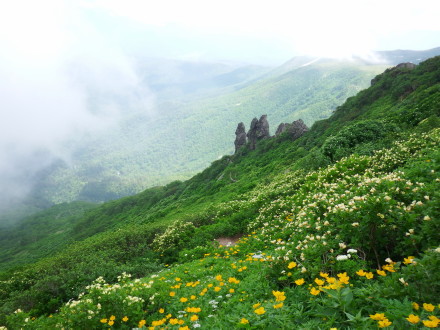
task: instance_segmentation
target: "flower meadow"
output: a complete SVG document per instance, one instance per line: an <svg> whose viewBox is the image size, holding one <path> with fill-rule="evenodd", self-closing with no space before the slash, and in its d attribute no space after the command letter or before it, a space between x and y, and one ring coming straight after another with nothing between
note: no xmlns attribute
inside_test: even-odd
<svg viewBox="0 0 440 330"><path fill-rule="evenodd" d="M278 174L269 184L261 184L231 201L217 204L211 220L215 225L232 214L258 208L257 216L248 219L238 242L231 246L221 246L210 241L196 246L182 246L188 237L196 233L200 225L182 219L156 235L150 247L160 256L174 253L176 260L148 276L139 278L123 272L114 282L100 276L87 286L79 296L69 301L55 313L41 316L19 310L6 317L10 329L110 329L196 329L373 329L377 328L398 329L438 328L440 324L440 252L439 197L440 129L434 129L428 133L411 136L369 156L352 155L322 169L309 172L291 171Z"/></svg>

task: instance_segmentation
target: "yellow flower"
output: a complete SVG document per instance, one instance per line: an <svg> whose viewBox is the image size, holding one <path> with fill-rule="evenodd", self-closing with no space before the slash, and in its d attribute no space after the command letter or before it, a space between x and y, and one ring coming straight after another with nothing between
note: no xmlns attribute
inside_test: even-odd
<svg viewBox="0 0 440 330"><path fill-rule="evenodd" d="M408 258L404 258L404 262L402 263L407 264L411 264L415 262L413 260L416 258L413 256L409 256Z"/></svg>
<svg viewBox="0 0 440 330"><path fill-rule="evenodd" d="M414 302L412 304L413 309L418 310L420 309L418 308L420 308L418 303Z"/></svg>
<svg viewBox="0 0 440 330"><path fill-rule="evenodd" d="M275 305L273 305L273 308L276 309L283 307L283 302L280 303Z"/></svg>
<svg viewBox="0 0 440 330"><path fill-rule="evenodd" d="M348 277L346 272L342 273L336 275L339 277L339 281L344 284L349 284L349 277L350 279L349 275Z"/></svg>
<svg viewBox="0 0 440 330"><path fill-rule="evenodd" d="M272 291L273 295L276 297L276 301L278 302L283 301L286 299L285 294L284 292L276 291Z"/></svg>
<svg viewBox="0 0 440 330"><path fill-rule="evenodd" d="M287 267L289 269L291 269L297 266L296 262L290 262Z"/></svg>
<svg viewBox="0 0 440 330"><path fill-rule="evenodd" d="M139 320L138 327L141 328L146 324L146 320L141 320L140 322Z"/></svg>
<svg viewBox="0 0 440 330"><path fill-rule="evenodd" d="M386 319L385 315L383 314L385 313L377 313L373 315L370 315L370 318L374 320L380 321Z"/></svg>
<svg viewBox="0 0 440 330"><path fill-rule="evenodd" d="M386 318L378 322L379 329L380 328L384 328L389 326L393 323Z"/></svg>
<svg viewBox="0 0 440 330"><path fill-rule="evenodd" d="M182 302L183 303L188 301L188 299L184 297L182 297L181 299L180 297L180 302Z"/></svg>
<svg viewBox="0 0 440 330"><path fill-rule="evenodd" d="M295 280L295 284L299 286L304 284L305 282L305 281L302 277L301 279Z"/></svg>
<svg viewBox="0 0 440 330"><path fill-rule="evenodd" d="M158 326L159 326L163 325L166 321L166 319L161 319L163 320L152 321L152 325L153 327Z"/></svg>
<svg viewBox="0 0 440 330"><path fill-rule="evenodd" d="M102 323L107 323L108 320L105 318L104 318L99 321Z"/></svg>
<svg viewBox="0 0 440 330"><path fill-rule="evenodd" d="M112 321L113 321L117 318L113 315L109 318L111 322Z"/></svg>
<svg viewBox="0 0 440 330"><path fill-rule="evenodd" d="M240 283L240 281L233 277L230 277L228 280L229 283L233 283L238 284Z"/></svg>
<svg viewBox="0 0 440 330"><path fill-rule="evenodd" d="M242 324L249 324L249 322L246 318L242 318L240 322Z"/></svg>
<svg viewBox="0 0 440 330"><path fill-rule="evenodd" d="M318 286L322 286L325 282L325 281L318 278L315 278L314 282L315 280L315 282Z"/></svg>
<svg viewBox="0 0 440 330"><path fill-rule="evenodd" d="M310 291L311 294L316 296L317 295L320 293L320 290L313 287Z"/></svg>
<svg viewBox="0 0 440 330"><path fill-rule="evenodd" d="M168 294L172 297L176 296L175 295L175 292L173 291L172 291Z"/></svg>
<svg viewBox="0 0 440 330"><path fill-rule="evenodd" d="M336 278L332 277L328 277L327 279L326 277L326 281L330 284L332 284L336 282Z"/></svg>
<svg viewBox="0 0 440 330"><path fill-rule="evenodd" d="M223 281L222 276L223 275L218 275L214 278L218 281Z"/></svg>
<svg viewBox="0 0 440 330"><path fill-rule="evenodd" d="M254 309L258 308L261 304L262 303L256 303L258 304L254 304L253 307Z"/></svg>
<svg viewBox="0 0 440 330"><path fill-rule="evenodd" d="M164 309L162 308L160 308L159 310L159 314L160 312L161 314L164 313Z"/></svg>
<svg viewBox="0 0 440 330"><path fill-rule="evenodd" d="M112 326L114 323L113 319L112 321L111 319L108 323L109 326Z"/></svg>
<svg viewBox="0 0 440 330"><path fill-rule="evenodd" d="M191 329L187 326L183 326L185 327L179 327L179 330L187 330Z"/></svg>
<svg viewBox="0 0 440 330"><path fill-rule="evenodd" d="M170 318L169 320L169 324L173 325L177 325L179 320L176 318Z"/></svg>
<svg viewBox="0 0 440 330"><path fill-rule="evenodd" d="M366 276L367 273L363 270L362 269L356 272L356 274L360 276Z"/></svg>
<svg viewBox="0 0 440 330"><path fill-rule="evenodd" d="M216 292L217 292L221 290L221 288L217 286L214 288L215 293Z"/></svg>
<svg viewBox="0 0 440 330"><path fill-rule="evenodd" d="M125 315L122 319L123 322L127 322L129 318L126 316Z"/></svg>
<svg viewBox="0 0 440 330"><path fill-rule="evenodd" d="M377 274L381 276L386 276L386 272L382 270L377 270Z"/></svg>
<svg viewBox="0 0 440 330"><path fill-rule="evenodd" d="M371 272L367 272L369 273L366 273L365 277L368 279L372 279L374 276L375 275Z"/></svg>
<svg viewBox="0 0 440 330"><path fill-rule="evenodd" d="M191 300L195 300L196 298L196 296L195 295L191 295L190 298Z"/></svg>
<svg viewBox="0 0 440 330"><path fill-rule="evenodd" d="M177 278L176 276L175 281L180 282L181 280L178 276Z"/></svg>
<svg viewBox="0 0 440 330"><path fill-rule="evenodd" d="M261 315L265 313L266 312L264 308L265 307L261 307L257 309L254 311L254 312L259 315Z"/></svg>
<svg viewBox="0 0 440 330"><path fill-rule="evenodd" d="M396 272L396 270L394 268L393 264L390 264L382 266L382 269L386 270L390 272Z"/></svg>
<svg viewBox="0 0 440 330"><path fill-rule="evenodd" d="M230 293L234 293L236 291L232 288L230 289L229 290Z"/></svg>
<svg viewBox="0 0 440 330"><path fill-rule="evenodd" d="M431 312L435 309L435 306L431 304L423 303L423 307L426 311Z"/></svg>
<svg viewBox="0 0 440 330"><path fill-rule="evenodd" d="M328 273L320 272L320 276L324 278L328 278L329 277Z"/></svg>
<svg viewBox="0 0 440 330"><path fill-rule="evenodd" d="M412 314L411 314L405 319L409 320L407 321L413 324L418 324L416 323L420 322L420 317L416 315Z"/></svg>
<svg viewBox="0 0 440 330"><path fill-rule="evenodd" d="M438 326L439 322L434 320L424 320L422 321L425 327L432 328L436 328Z"/></svg>
<svg viewBox="0 0 440 330"><path fill-rule="evenodd" d="M193 322L198 320L198 316L196 315L192 315L190 319L192 322L193 320Z"/></svg>

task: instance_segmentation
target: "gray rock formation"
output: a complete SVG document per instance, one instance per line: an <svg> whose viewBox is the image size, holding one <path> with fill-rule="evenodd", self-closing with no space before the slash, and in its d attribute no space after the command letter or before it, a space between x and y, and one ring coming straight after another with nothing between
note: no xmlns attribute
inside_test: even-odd
<svg viewBox="0 0 440 330"><path fill-rule="evenodd" d="M250 128L247 134L247 137L249 141L251 151L252 150L254 150L256 146L257 141L270 137L269 130L269 124L267 120L267 115L262 115L259 121L256 117L252 120Z"/></svg>
<svg viewBox="0 0 440 330"><path fill-rule="evenodd" d="M235 130L236 138L234 143L235 145L235 153L243 146L246 144L247 140L245 128L244 124L241 122L240 122L237 127L236 132Z"/></svg>
<svg viewBox="0 0 440 330"><path fill-rule="evenodd" d="M289 127L288 130L290 136L292 140L296 140L309 130L309 129L301 119L300 119L293 122L292 123Z"/></svg>
<svg viewBox="0 0 440 330"><path fill-rule="evenodd" d="M295 140L302 136L303 134L309 130L308 128L301 119L300 119L290 124L286 123L281 123L278 127L275 135L278 136L283 133L287 131L289 136L293 140Z"/></svg>
<svg viewBox="0 0 440 330"><path fill-rule="evenodd" d="M396 68L403 69L407 69L412 70L416 68L416 65L413 63L408 62L404 63L401 63L396 66Z"/></svg>
<svg viewBox="0 0 440 330"><path fill-rule="evenodd" d="M285 123L281 123L278 127L276 131L275 136L278 136L286 131L290 125L291 124Z"/></svg>

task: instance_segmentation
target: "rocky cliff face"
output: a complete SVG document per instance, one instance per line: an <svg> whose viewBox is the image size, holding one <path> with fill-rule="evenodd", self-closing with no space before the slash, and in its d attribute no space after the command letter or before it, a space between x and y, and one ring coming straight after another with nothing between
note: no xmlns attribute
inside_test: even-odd
<svg viewBox="0 0 440 330"><path fill-rule="evenodd" d="M309 130L309 129L304 123L301 119L298 120L291 123L292 124L286 123L281 123L278 127L275 136L278 136L283 133L287 131L292 140L295 140L302 136L303 134Z"/></svg>
<svg viewBox="0 0 440 330"><path fill-rule="evenodd" d="M248 144L250 150L254 150L258 141L268 138L270 138L269 128L269 124L267 119L267 115L262 115L260 119L254 118L251 123L249 130L246 135L245 127L243 123L239 123L235 132L236 136L235 143L235 154L244 145ZM289 135L292 140L296 140L309 130L308 128L301 119L298 120L291 123L283 123L278 126L275 136L278 136L284 132L288 132Z"/></svg>
<svg viewBox="0 0 440 330"><path fill-rule="evenodd" d="M248 134L247 132L247 137L249 141L251 151L252 150L254 150L256 145L257 141L270 137L269 130L269 124L267 120L267 115L262 115L260 119L255 118L252 120L250 128Z"/></svg>
<svg viewBox="0 0 440 330"><path fill-rule="evenodd" d="M247 138L244 124L241 122L240 122L237 127L235 134L236 134L236 138L234 143L235 145L235 152L237 152L240 148L246 144L247 140Z"/></svg>

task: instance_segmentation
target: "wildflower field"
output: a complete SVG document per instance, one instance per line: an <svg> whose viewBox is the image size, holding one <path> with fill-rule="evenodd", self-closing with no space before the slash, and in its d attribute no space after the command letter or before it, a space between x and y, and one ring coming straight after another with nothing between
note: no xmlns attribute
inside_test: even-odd
<svg viewBox="0 0 440 330"><path fill-rule="evenodd" d="M440 74L432 81L432 72L422 65L419 74L429 82L404 100L390 102L389 94L378 95L381 84L370 90L370 100L365 102L366 92L346 102L363 106L357 126L349 126L347 104L325 123L319 124L295 144L284 140L264 142L254 153L245 150L242 155L218 161L187 184L169 186L181 195L168 194L142 216L134 211L139 204L132 198L106 206L102 210L113 210L115 217L88 217L75 228L93 231L107 221L109 231L79 241L68 250L31 266L16 269L1 277L0 296L4 303L3 311L10 310L3 320L7 329L131 329L135 328L160 329L408 329L438 328L440 324L440 148L440 131L438 120L440 105ZM64 302L51 300L48 287L60 281L65 272L73 280L63 287ZM390 129L381 136L365 134L367 127L377 127L378 121ZM213 238L240 235L238 243L228 246L219 245ZM351 144L334 144L337 139L350 136L359 127L363 127ZM237 176L237 183L229 183L218 179L221 172ZM89 263L81 259L85 252L97 256ZM82 262L89 268L89 277L77 269ZM440 72L440 59L436 59L436 72ZM331 148L334 159L325 155ZM57 273L49 270L50 266L57 268ZM146 221L155 217L161 221ZM33 306L25 305L33 299Z"/></svg>

